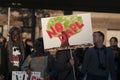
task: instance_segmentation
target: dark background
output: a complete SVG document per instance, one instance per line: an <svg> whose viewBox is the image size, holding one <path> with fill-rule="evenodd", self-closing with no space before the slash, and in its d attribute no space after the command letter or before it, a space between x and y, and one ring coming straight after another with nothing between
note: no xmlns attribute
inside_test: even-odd
<svg viewBox="0 0 120 80"><path fill-rule="evenodd" d="M19 8L17 7L23 8L38 9L51 9L58 10L73 11L86 11L101 12L105 12L116 13L120 13L120 0L0 0L0 6L3 7L15 7Z"/></svg>

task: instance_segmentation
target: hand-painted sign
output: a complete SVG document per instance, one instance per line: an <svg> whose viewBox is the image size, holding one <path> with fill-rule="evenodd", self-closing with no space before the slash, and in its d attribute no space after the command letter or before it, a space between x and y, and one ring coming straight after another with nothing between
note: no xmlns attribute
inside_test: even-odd
<svg viewBox="0 0 120 80"><path fill-rule="evenodd" d="M40 72L32 72L32 74L30 78L29 77L26 73L25 71L13 71L12 74L12 80L42 80L44 79L40 77Z"/></svg>
<svg viewBox="0 0 120 80"><path fill-rule="evenodd" d="M91 19L90 14L80 14L78 15L61 16L55 17L46 18L42 18L42 28L44 43L44 48L47 49L55 47L62 47L62 45L65 45L67 47L69 45L76 45L88 43L93 43L92 32Z"/></svg>

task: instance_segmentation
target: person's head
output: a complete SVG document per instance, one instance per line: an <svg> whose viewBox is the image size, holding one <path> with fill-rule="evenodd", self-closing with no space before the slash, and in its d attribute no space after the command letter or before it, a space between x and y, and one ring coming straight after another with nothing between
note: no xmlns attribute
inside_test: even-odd
<svg viewBox="0 0 120 80"><path fill-rule="evenodd" d="M44 47L43 38L40 38L36 39L34 44L34 48L37 53L44 53Z"/></svg>
<svg viewBox="0 0 120 80"><path fill-rule="evenodd" d="M103 44L104 40L104 35L101 31L97 31L93 33L93 40L95 45L98 44Z"/></svg>
<svg viewBox="0 0 120 80"><path fill-rule="evenodd" d="M109 41L110 42L110 46L117 46L118 45L118 41L117 37L111 37Z"/></svg>
<svg viewBox="0 0 120 80"><path fill-rule="evenodd" d="M16 27L12 27L9 32L10 36L12 40L12 41L16 42L16 41L20 40L21 32L20 28Z"/></svg>
<svg viewBox="0 0 120 80"><path fill-rule="evenodd" d="M33 43L31 39L26 39L25 42L26 47L27 46L31 46L32 48L33 44Z"/></svg>
<svg viewBox="0 0 120 80"><path fill-rule="evenodd" d="M4 40L4 38L1 32L0 35L0 42L1 44Z"/></svg>

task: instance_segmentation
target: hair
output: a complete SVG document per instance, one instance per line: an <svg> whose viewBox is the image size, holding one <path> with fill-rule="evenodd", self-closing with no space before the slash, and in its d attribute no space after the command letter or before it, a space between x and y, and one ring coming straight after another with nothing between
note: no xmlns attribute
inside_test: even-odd
<svg viewBox="0 0 120 80"><path fill-rule="evenodd" d="M21 33L21 29L17 27L12 27L9 31L10 36L14 31L17 31L19 35Z"/></svg>
<svg viewBox="0 0 120 80"><path fill-rule="evenodd" d="M104 42L104 40L105 36L103 32L99 31L97 31L92 34L97 33L101 36L102 36Z"/></svg>
<svg viewBox="0 0 120 80"><path fill-rule="evenodd" d="M113 38L117 43L118 41L117 37L111 37L109 41L111 41Z"/></svg>
<svg viewBox="0 0 120 80"><path fill-rule="evenodd" d="M34 45L34 49L35 49L37 53L44 53L44 47L43 38L38 38L37 40L36 38Z"/></svg>

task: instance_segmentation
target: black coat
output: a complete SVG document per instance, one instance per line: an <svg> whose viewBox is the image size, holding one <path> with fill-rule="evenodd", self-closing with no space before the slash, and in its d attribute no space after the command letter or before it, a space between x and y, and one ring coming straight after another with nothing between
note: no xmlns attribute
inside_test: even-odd
<svg viewBox="0 0 120 80"><path fill-rule="evenodd" d="M1 62L0 63L0 74L7 75L8 71L8 55L7 48L4 46L3 45L0 49Z"/></svg>
<svg viewBox="0 0 120 80"><path fill-rule="evenodd" d="M56 63L57 77L58 79L56 80L74 80L73 71L73 69L70 63L69 64L70 57L71 59L70 54L70 50L59 50L61 51L57 51L56 56Z"/></svg>

